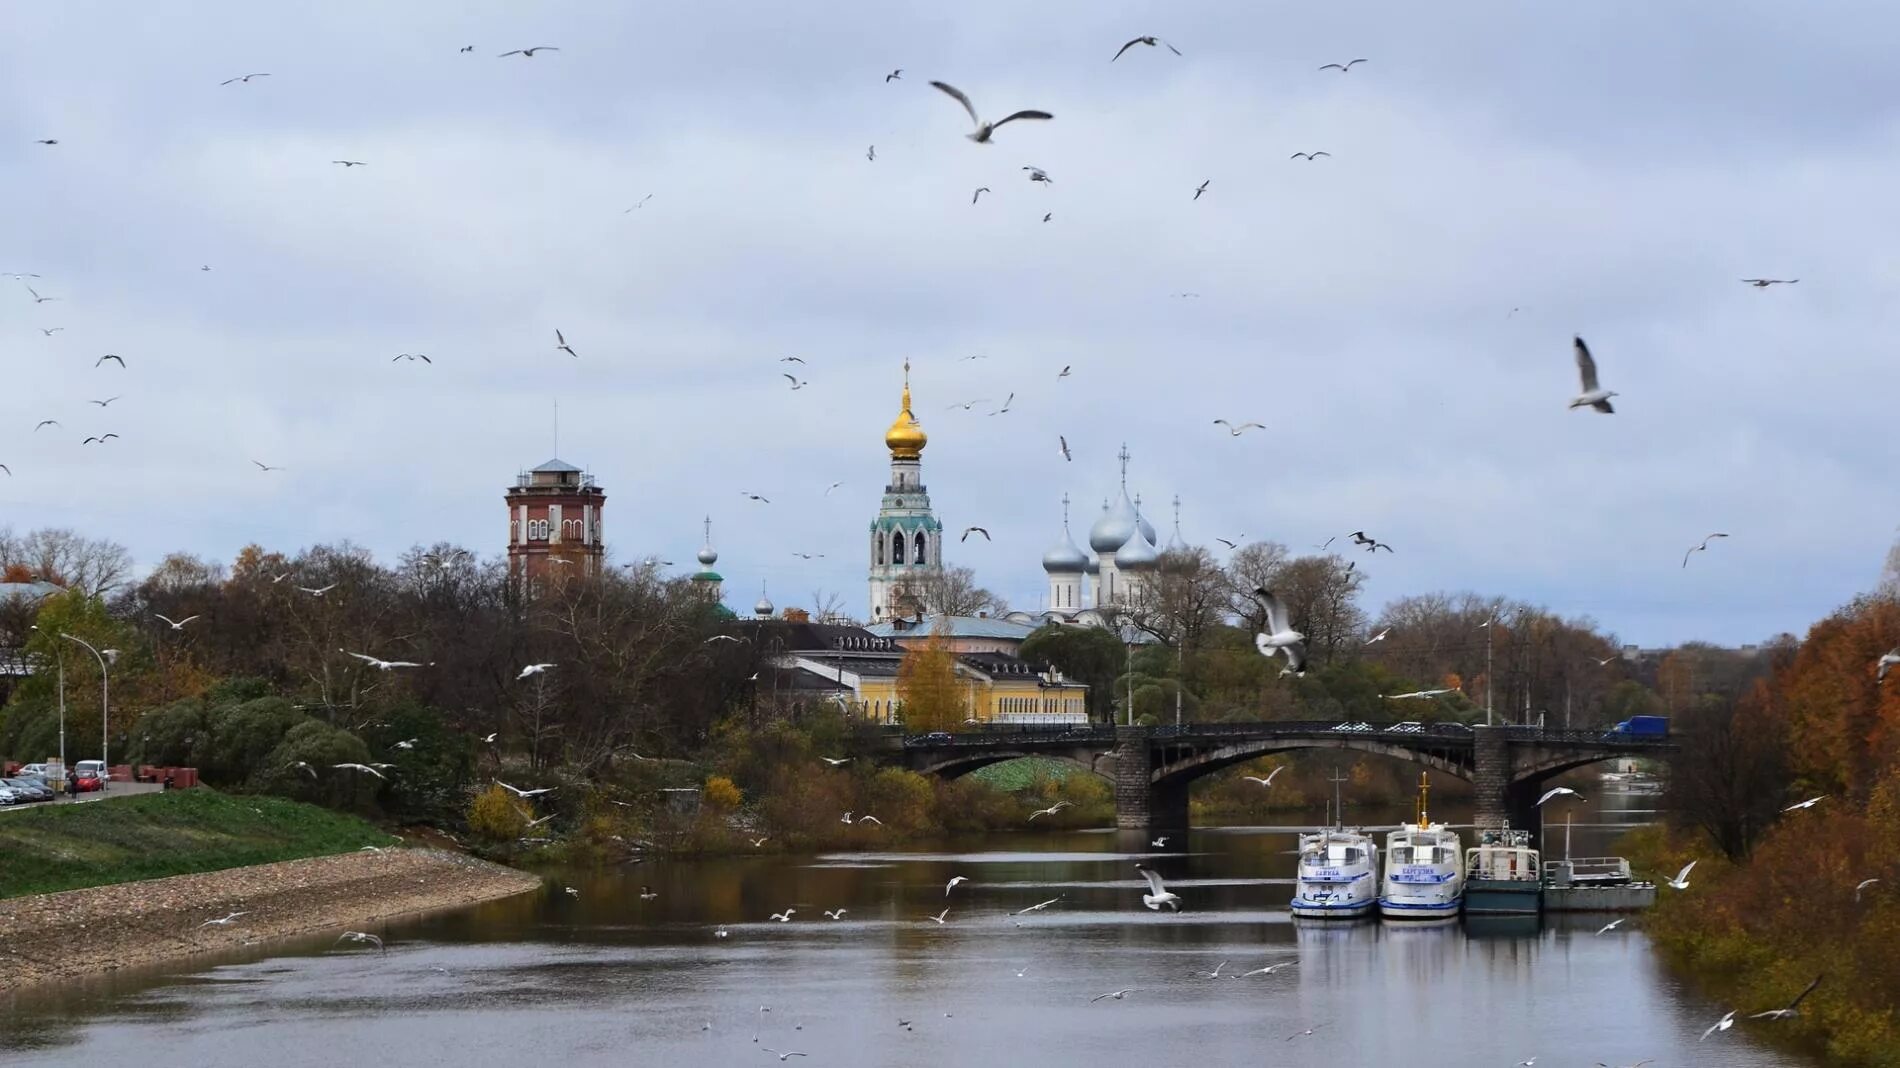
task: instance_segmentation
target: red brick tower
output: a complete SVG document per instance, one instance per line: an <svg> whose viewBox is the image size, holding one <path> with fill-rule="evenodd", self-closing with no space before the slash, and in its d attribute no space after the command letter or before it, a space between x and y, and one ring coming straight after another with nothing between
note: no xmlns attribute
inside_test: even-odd
<svg viewBox="0 0 1900 1068"><path fill-rule="evenodd" d="M504 496L509 510L509 561L511 577L528 582L530 588L566 577L594 577L600 574L604 553L602 514L605 496L590 474L557 458L518 475L514 486Z"/></svg>

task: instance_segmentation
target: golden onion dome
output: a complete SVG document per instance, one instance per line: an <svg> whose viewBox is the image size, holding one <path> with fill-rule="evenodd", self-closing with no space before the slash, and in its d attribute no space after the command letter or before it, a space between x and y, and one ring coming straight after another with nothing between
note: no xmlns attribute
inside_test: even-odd
<svg viewBox="0 0 1900 1068"><path fill-rule="evenodd" d="M911 411L911 399L908 384L908 361L905 367L905 382L902 393L901 411L885 434L885 442L894 459L919 459L922 451L927 443L927 435Z"/></svg>

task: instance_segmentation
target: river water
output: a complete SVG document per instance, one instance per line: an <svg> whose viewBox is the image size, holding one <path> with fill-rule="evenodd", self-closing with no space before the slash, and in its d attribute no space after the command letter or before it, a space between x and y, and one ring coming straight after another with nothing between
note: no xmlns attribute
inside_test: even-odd
<svg viewBox="0 0 1900 1068"><path fill-rule="evenodd" d="M42 991L0 1010L0 1064L59 1066L146 1065L236 1068L336 1065L738 1065L779 1063L773 1051L808 1053L787 1063L847 1066L1075 1066L1239 1064L1374 1066L1635 1064L1732 1068L1810 1064L1735 1031L1697 1038L1724 1011L1664 970L1635 920L1599 936L1605 916L1555 916L1507 931L1391 923L1296 923L1288 916L1295 826L1201 828L1154 848L1147 835L1110 831L993 835L978 842L880 852L659 862L552 879L544 893L387 928L388 950L333 948L330 937L250 948L245 956ZM1649 797L1598 793L1572 830L1574 855L1601 855L1623 827L1652 818ZM1142 908L1136 859L1157 867L1187 905L1179 915ZM1294 966L1237 981L1226 976L1282 961ZM1547 833L1547 856L1562 855L1562 826ZM1012 913L1058 895L1058 904L1021 917ZM1368 823L1398 820L1396 811L1362 814ZM1092 1002L1094 995L1124 989L1124 999ZM945 896L952 875L971 880ZM789 923L767 917L794 907Z"/></svg>

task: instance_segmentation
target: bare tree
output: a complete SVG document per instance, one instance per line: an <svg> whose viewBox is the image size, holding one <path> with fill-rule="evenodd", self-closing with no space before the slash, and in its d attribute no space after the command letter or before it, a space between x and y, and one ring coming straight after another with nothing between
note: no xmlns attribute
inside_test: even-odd
<svg viewBox="0 0 1900 1068"><path fill-rule="evenodd" d="M942 616L974 616L984 611L997 616L1008 610L1006 602L999 596L977 584L974 572L967 567L954 567L925 572L904 578L894 593L898 603L923 613Z"/></svg>
<svg viewBox="0 0 1900 1068"><path fill-rule="evenodd" d="M850 622L851 618L846 611L844 598L834 591L816 589L811 593L812 618L821 623Z"/></svg>
<svg viewBox="0 0 1900 1068"><path fill-rule="evenodd" d="M89 596L104 596L125 582L131 570L131 557L124 547L104 539L88 539L68 529L44 528L16 537L9 528L0 528L0 571L17 564L42 580L83 591Z"/></svg>
<svg viewBox="0 0 1900 1068"><path fill-rule="evenodd" d="M1274 542L1253 542L1234 551L1226 567L1229 583L1229 611L1240 619L1252 630L1256 632L1265 628L1264 609L1253 591L1259 588L1272 588L1276 577L1288 558L1288 547Z"/></svg>
<svg viewBox="0 0 1900 1068"><path fill-rule="evenodd" d="M1190 548L1163 553L1150 579L1138 587L1140 595L1126 612L1129 623L1175 647L1196 648L1207 629L1223 621L1229 610L1231 583L1229 577L1203 548Z"/></svg>
<svg viewBox="0 0 1900 1068"><path fill-rule="evenodd" d="M1343 650L1359 645L1366 617L1355 601L1364 577L1336 555L1302 557L1284 562L1272 569L1263 588L1271 589L1286 607L1291 625L1306 636L1306 645L1310 659L1319 664L1329 663ZM1253 603L1241 613L1251 626L1264 626L1264 610L1249 586L1245 599Z"/></svg>

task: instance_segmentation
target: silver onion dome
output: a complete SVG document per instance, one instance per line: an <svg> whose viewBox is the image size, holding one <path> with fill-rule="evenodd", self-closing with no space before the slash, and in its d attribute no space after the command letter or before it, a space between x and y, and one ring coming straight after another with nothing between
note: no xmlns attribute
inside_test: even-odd
<svg viewBox="0 0 1900 1068"><path fill-rule="evenodd" d="M1088 558L1074 543L1066 524L1060 541L1044 553L1041 565L1047 574L1079 574L1085 572L1089 562Z"/></svg>
<svg viewBox="0 0 1900 1068"><path fill-rule="evenodd" d="M703 567L710 568L717 562L718 552L708 543L701 548L696 555L696 559Z"/></svg>
<svg viewBox="0 0 1900 1068"><path fill-rule="evenodd" d="M1150 534L1139 532L1115 553L1115 563L1117 568L1123 570L1146 570L1154 568L1159 563L1159 553Z"/></svg>
<svg viewBox="0 0 1900 1068"><path fill-rule="evenodd" d="M1124 489L1119 499L1090 528L1089 543L1092 550L1103 555L1114 554L1132 539L1139 528L1139 518Z"/></svg>

